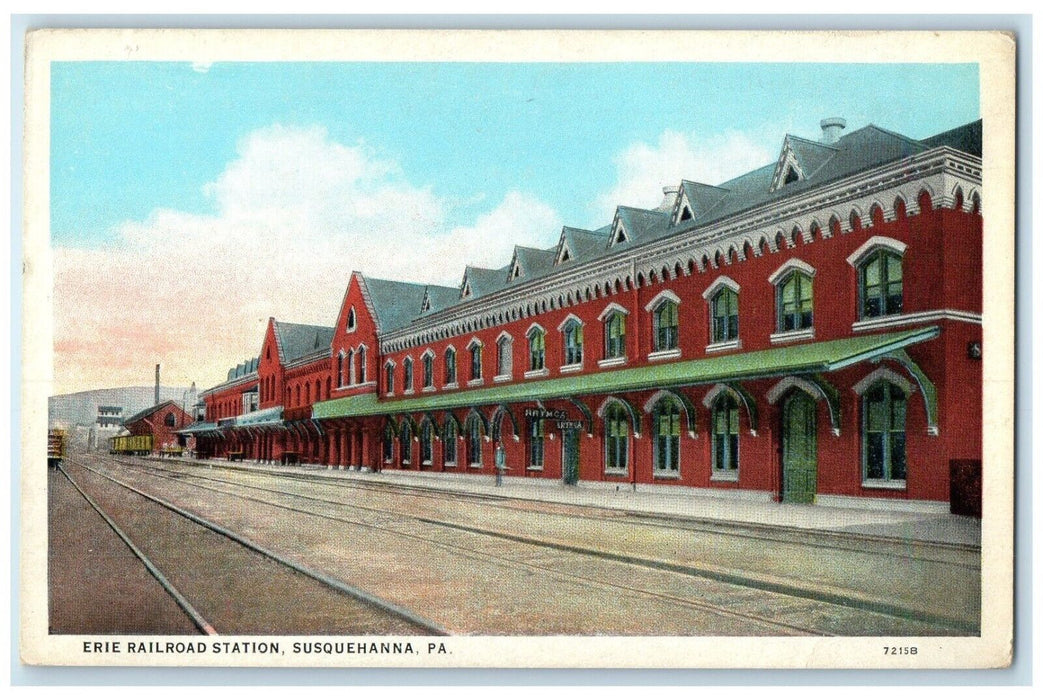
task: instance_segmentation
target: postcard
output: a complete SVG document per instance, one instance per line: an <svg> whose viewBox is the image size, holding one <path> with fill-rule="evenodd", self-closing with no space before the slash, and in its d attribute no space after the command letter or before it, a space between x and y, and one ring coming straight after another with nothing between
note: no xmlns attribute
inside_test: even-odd
<svg viewBox="0 0 1043 700"><path fill-rule="evenodd" d="M1014 37L1000 32L893 32L158 30L34 30L26 43L21 479L21 661L30 665L459 668L996 668L1011 664L1013 639Z"/></svg>

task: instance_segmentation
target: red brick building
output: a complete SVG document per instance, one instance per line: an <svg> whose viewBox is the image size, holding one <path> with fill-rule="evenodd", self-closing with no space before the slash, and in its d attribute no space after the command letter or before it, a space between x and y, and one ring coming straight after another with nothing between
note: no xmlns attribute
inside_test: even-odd
<svg viewBox="0 0 1043 700"><path fill-rule="evenodd" d="M980 121L919 141L871 125L842 136L843 120L824 120L820 142L788 135L776 162L717 186L683 181L652 211L619 206L611 223L593 232L565 227L556 246L544 250L519 246L499 270L466 267L459 288L372 279L352 272L335 326L324 336L314 327L269 323L257 376L210 390L207 417L220 423L222 401L250 381L261 383L260 413L235 419L265 445L254 457L278 460L284 451L328 465L493 474L498 453L512 476L664 488L687 487L710 493L755 499L937 509L948 508L951 464L981 462L982 217Z"/></svg>
<svg viewBox="0 0 1043 700"><path fill-rule="evenodd" d="M193 423L193 417L174 401L166 401L151 407L131 416L124 420L123 427L132 435L153 435L153 452L158 453L161 449L177 447L183 443L179 440L179 431Z"/></svg>

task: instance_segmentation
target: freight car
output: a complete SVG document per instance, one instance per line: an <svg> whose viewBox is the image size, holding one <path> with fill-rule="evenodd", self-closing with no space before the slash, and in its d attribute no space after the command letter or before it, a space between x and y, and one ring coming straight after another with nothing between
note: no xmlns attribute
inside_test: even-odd
<svg viewBox="0 0 1043 700"><path fill-rule="evenodd" d="M153 446L153 436L149 434L144 435L117 436L110 439L110 454L132 455L145 456L151 454Z"/></svg>
<svg viewBox="0 0 1043 700"><path fill-rule="evenodd" d="M48 435L47 454L49 467L55 467L60 466L66 454L67 442L65 431L59 430L49 430Z"/></svg>

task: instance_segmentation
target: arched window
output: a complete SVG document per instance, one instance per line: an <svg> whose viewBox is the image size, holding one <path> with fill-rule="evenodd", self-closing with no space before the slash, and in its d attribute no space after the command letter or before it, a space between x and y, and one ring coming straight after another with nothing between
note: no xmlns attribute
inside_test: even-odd
<svg viewBox="0 0 1043 700"><path fill-rule="evenodd" d="M529 454L529 467L542 469L544 465L544 442L545 438L544 429L544 419L534 418L529 420L528 440Z"/></svg>
<svg viewBox="0 0 1043 700"><path fill-rule="evenodd" d="M885 381L880 381L865 392L862 399L863 419L863 477L865 481L904 482L907 474L906 461L906 396L900 387Z"/></svg>
<svg viewBox="0 0 1043 700"><path fill-rule="evenodd" d="M738 294L733 290L724 286L711 297L712 329L712 342L716 343L737 340L739 333L738 300Z"/></svg>
<svg viewBox="0 0 1043 700"><path fill-rule="evenodd" d="M425 420L420 427L420 456L421 464L426 465L432 464L432 456L433 428L430 420Z"/></svg>
<svg viewBox="0 0 1043 700"><path fill-rule="evenodd" d="M605 470L612 472L626 472L628 468L630 423L628 414L625 408L619 403L613 403L607 407L604 418L605 424Z"/></svg>
<svg viewBox="0 0 1043 700"><path fill-rule="evenodd" d="M354 307L350 307L348 314L346 328L347 331L354 331L356 327L356 315Z"/></svg>
<svg viewBox="0 0 1043 700"><path fill-rule="evenodd" d="M342 351L338 353L336 368L337 386L341 387L345 386L344 379L345 353Z"/></svg>
<svg viewBox="0 0 1043 700"><path fill-rule="evenodd" d="M469 347L470 353L471 380L473 381L482 379L482 348L481 344L476 342Z"/></svg>
<svg viewBox="0 0 1043 700"><path fill-rule="evenodd" d="M403 361L403 392L406 393L413 391L413 363L412 359L407 357Z"/></svg>
<svg viewBox="0 0 1043 700"><path fill-rule="evenodd" d="M470 466L481 466L482 462L482 444L484 436L484 429L481 420L474 416L468 420L467 427L467 458Z"/></svg>
<svg viewBox="0 0 1043 700"><path fill-rule="evenodd" d="M506 335L502 335L497 342L497 368L496 372L497 376L510 376L512 373L512 339Z"/></svg>
<svg viewBox="0 0 1043 700"><path fill-rule="evenodd" d="M349 350L346 357L346 366L347 372L346 381L348 385L354 385L355 381L355 357L353 351Z"/></svg>
<svg viewBox="0 0 1043 700"><path fill-rule="evenodd" d="M447 418L445 424L443 444L444 452L444 466L448 467L456 465L457 459L457 449L458 427L455 419Z"/></svg>
<svg viewBox="0 0 1043 700"><path fill-rule="evenodd" d="M671 300L664 300L653 310L653 351L659 351L671 350L678 347L678 304Z"/></svg>
<svg viewBox="0 0 1043 700"><path fill-rule="evenodd" d="M738 470L739 458L739 413L738 402L730 393L722 392L717 398L713 405L711 422L712 428L713 454L713 471L720 474L737 474Z"/></svg>
<svg viewBox="0 0 1043 700"><path fill-rule="evenodd" d="M167 427L175 427L176 423L176 418L173 412L170 412L165 415L164 422Z"/></svg>
<svg viewBox="0 0 1043 700"><path fill-rule="evenodd" d="M541 329L537 328L530 331L528 338L529 342L529 371L539 371L545 369L545 332Z"/></svg>
<svg viewBox="0 0 1043 700"><path fill-rule="evenodd" d="M386 464L392 462L394 453L394 440L395 436L394 431L390 423L385 426L383 437L383 460Z"/></svg>
<svg viewBox="0 0 1043 700"><path fill-rule="evenodd" d="M359 382L364 384L367 380L367 373L366 358L367 354L365 346L359 348L357 355L358 356L359 372Z"/></svg>
<svg viewBox="0 0 1043 700"><path fill-rule="evenodd" d="M901 313L903 308L903 288L902 257L893 251L881 248L869 255L859 267L860 317L863 319Z"/></svg>
<svg viewBox="0 0 1043 700"><path fill-rule="evenodd" d="M453 385L457 383L457 372L456 353L455 349L450 347L446 349L444 357L445 369L444 367L445 377L445 383L448 385Z"/></svg>
<svg viewBox="0 0 1043 700"><path fill-rule="evenodd" d="M428 353L423 356L423 384L424 388L433 388L434 384L433 377L433 353Z"/></svg>
<svg viewBox="0 0 1043 700"><path fill-rule="evenodd" d="M654 459L654 468L658 472L670 475L679 475L680 439L680 428L681 424L680 407L675 399L665 398L657 403L653 411Z"/></svg>
<svg viewBox="0 0 1043 700"><path fill-rule="evenodd" d="M583 325L575 319L571 319L564 325L563 330L564 354L565 365L577 365L582 363L583 357Z"/></svg>
<svg viewBox="0 0 1043 700"><path fill-rule="evenodd" d="M812 283L811 277L801 272L795 271L783 280L777 287L777 330L781 332L813 328L813 306Z"/></svg>
<svg viewBox="0 0 1043 700"><path fill-rule="evenodd" d="M625 344L626 332L625 315L621 312L616 311L610 314L604 321L605 329L605 359L620 358L624 358L626 354Z"/></svg>
<svg viewBox="0 0 1043 700"><path fill-rule="evenodd" d="M296 405L299 406L301 405L301 388L300 384L296 384Z"/></svg>
<svg viewBox="0 0 1043 700"><path fill-rule="evenodd" d="M411 463L412 459L412 427L409 420L404 420L400 428L399 437L400 458L403 465L407 465Z"/></svg>
<svg viewBox="0 0 1043 700"><path fill-rule="evenodd" d="M311 387L310 382L305 382L305 403L306 405L311 403Z"/></svg>
<svg viewBox="0 0 1043 700"><path fill-rule="evenodd" d="M394 386L394 365L389 363L385 367L385 389L388 394L393 394L395 389Z"/></svg>
<svg viewBox="0 0 1043 700"><path fill-rule="evenodd" d="M321 401L322 397L321 392L322 385L320 379L315 379L315 402Z"/></svg>

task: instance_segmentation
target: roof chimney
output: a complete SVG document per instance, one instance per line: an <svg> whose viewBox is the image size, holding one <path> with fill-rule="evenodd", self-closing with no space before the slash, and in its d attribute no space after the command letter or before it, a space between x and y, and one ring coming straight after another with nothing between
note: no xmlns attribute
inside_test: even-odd
<svg viewBox="0 0 1043 700"><path fill-rule="evenodd" d="M823 133L822 138L822 143L831 144L836 142L840 139L841 132L846 126L846 119L838 117L834 117L821 120L820 125Z"/></svg>
<svg viewBox="0 0 1043 700"><path fill-rule="evenodd" d="M671 212L676 201L676 198L679 191L679 186L674 185L663 187L664 199L656 209L656 211L664 212Z"/></svg>

